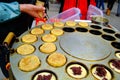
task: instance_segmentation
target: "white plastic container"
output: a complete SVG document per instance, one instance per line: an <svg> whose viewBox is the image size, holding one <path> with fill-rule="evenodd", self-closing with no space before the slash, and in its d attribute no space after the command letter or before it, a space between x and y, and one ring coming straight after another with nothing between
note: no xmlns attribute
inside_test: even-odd
<svg viewBox="0 0 120 80"><path fill-rule="evenodd" d="M81 12L80 14L80 9L78 8L73 7L75 8L71 8L65 11L64 11L61 13L50 18L49 18L47 22L53 23L54 22L60 21L65 22L69 20L73 21L76 20L80 20Z"/></svg>
<svg viewBox="0 0 120 80"><path fill-rule="evenodd" d="M103 18L103 11L95 6L91 5L90 4L88 9L87 16L87 20L91 20L92 16L96 16L94 15L98 16L102 16Z"/></svg>

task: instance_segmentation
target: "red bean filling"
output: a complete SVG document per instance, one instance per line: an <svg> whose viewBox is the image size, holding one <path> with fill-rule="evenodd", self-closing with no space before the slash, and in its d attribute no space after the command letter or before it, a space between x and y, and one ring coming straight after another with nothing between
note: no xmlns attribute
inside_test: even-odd
<svg viewBox="0 0 120 80"><path fill-rule="evenodd" d="M51 80L52 75L51 74L49 75L45 75L41 76L43 75L38 75L38 76L37 80Z"/></svg>
<svg viewBox="0 0 120 80"><path fill-rule="evenodd" d="M112 65L118 69L120 69L120 60L112 60Z"/></svg>
<svg viewBox="0 0 120 80"><path fill-rule="evenodd" d="M101 77L104 77L106 74L107 73L104 67L97 67L96 70L97 71L96 74Z"/></svg>
<svg viewBox="0 0 120 80"><path fill-rule="evenodd" d="M101 80L109 80L105 78L104 78Z"/></svg>
<svg viewBox="0 0 120 80"><path fill-rule="evenodd" d="M80 75L82 71L81 72L81 67L72 67L69 69L72 69L74 75Z"/></svg>

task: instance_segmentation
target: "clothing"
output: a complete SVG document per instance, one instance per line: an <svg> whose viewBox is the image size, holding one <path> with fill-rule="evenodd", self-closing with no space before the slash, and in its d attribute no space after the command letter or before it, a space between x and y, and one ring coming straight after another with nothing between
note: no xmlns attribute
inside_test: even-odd
<svg viewBox="0 0 120 80"><path fill-rule="evenodd" d="M6 22L2 22L1 20L0 27L0 44L1 44L9 32L14 32L17 37L19 36L29 28L31 27L33 21L33 17L25 13L21 13L19 9L19 4L26 3L24 4L29 4L27 3L31 4L35 4L36 1L34 0L17 0L19 1L15 0L0 0L0 3L5 6L0 6L1 7L0 10L2 9L3 12L8 14L5 14L5 17L6 17L5 20L2 20L4 21ZM1 17L0 19L3 18L4 18L4 17ZM13 2L16 1L18 2ZM4 2L6 3L1 3ZM6 20L7 20L9 21L5 21ZM2 14L1 12L0 14ZM9 20L7 19L11 19Z"/></svg>
<svg viewBox="0 0 120 80"><path fill-rule="evenodd" d="M61 13L63 8L64 2L64 0L60 0L60 6L59 13Z"/></svg>
<svg viewBox="0 0 120 80"><path fill-rule="evenodd" d="M36 0L0 0L0 66L2 71L6 78L10 77L9 76L8 72L5 68L6 64L5 61L6 63L6 57L9 58L10 53L9 55L9 51L7 54L6 50L4 53L3 50L4 52L4 47L2 47L2 44L5 38L9 32L13 32L16 36L17 37L19 36L24 32L28 30L28 28L30 28L33 21L33 17L25 13L21 13L20 10L19 4L35 4ZM9 61L9 60L8 58L8 63Z"/></svg>
<svg viewBox="0 0 120 80"><path fill-rule="evenodd" d="M7 34L5 34L5 32L8 33L8 31L5 31L9 29L7 29L7 27L3 25L1 24L5 22L6 24L7 22L5 21L11 20L16 17L20 15L21 13L19 9L19 3L17 2L12 2L8 4L9 3L0 2L0 66L3 73L6 78L8 78L9 77L8 72L5 68L4 68L8 61L5 60L8 60L9 56L7 54L7 59L5 58L6 54L5 55L4 51L8 54L10 53L7 53L4 49L2 45L1 45L4 39ZM6 30L3 29L5 27L6 27L6 29Z"/></svg>
<svg viewBox="0 0 120 80"><path fill-rule="evenodd" d="M112 10L114 4L116 0L108 0L107 8L110 10Z"/></svg>
<svg viewBox="0 0 120 80"><path fill-rule="evenodd" d="M102 9L103 11L105 9L104 4L104 0L96 0L96 5L99 9L102 5Z"/></svg>
<svg viewBox="0 0 120 80"><path fill-rule="evenodd" d="M14 2L10 3L11 4L1 2L0 5L0 13L1 11L0 16L0 23L4 22L11 19L16 17L20 15L21 13L19 9L19 5L18 2Z"/></svg>
<svg viewBox="0 0 120 80"><path fill-rule="evenodd" d="M120 15L120 0L118 0L118 5L117 10L117 14Z"/></svg>
<svg viewBox="0 0 120 80"><path fill-rule="evenodd" d="M79 8L81 12L81 15L83 15L79 18L82 19L86 19L87 12L88 8L88 5L91 4L96 6L96 4L94 0L64 0L64 3L62 11L64 11L70 8L75 7Z"/></svg>

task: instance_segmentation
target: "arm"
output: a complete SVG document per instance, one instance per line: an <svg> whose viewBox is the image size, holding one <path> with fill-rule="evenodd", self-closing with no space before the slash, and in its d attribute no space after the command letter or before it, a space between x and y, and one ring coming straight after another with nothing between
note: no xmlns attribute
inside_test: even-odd
<svg viewBox="0 0 120 80"><path fill-rule="evenodd" d="M26 13L30 15L35 18L38 18L45 17L46 13L45 15L45 8L42 6L37 6L30 4L20 4L20 11L24 13ZM41 17L39 14L39 13L43 12L41 13L43 13Z"/></svg>
<svg viewBox="0 0 120 80"><path fill-rule="evenodd" d="M4 3L0 2L0 23L4 22L8 20L10 20L16 17L17 17L22 13L27 13L28 15L32 15L30 16L37 18L35 17L40 17L38 13L41 12L43 12L43 16L42 16L43 18L46 14L45 13L45 8L42 6L37 6L30 4L20 4L17 2L8 3Z"/></svg>

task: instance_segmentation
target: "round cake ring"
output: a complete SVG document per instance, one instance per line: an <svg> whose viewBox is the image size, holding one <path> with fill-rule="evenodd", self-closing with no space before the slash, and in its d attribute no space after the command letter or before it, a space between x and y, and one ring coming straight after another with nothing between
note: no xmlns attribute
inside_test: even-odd
<svg viewBox="0 0 120 80"><path fill-rule="evenodd" d="M83 33L73 32L75 33L71 33L65 34L65 35L61 37L60 42L60 46L64 51L70 55L75 57L78 58L86 60L100 60L104 59L109 56L112 52L113 50L111 46L103 39L99 36L93 35L89 33Z"/></svg>

